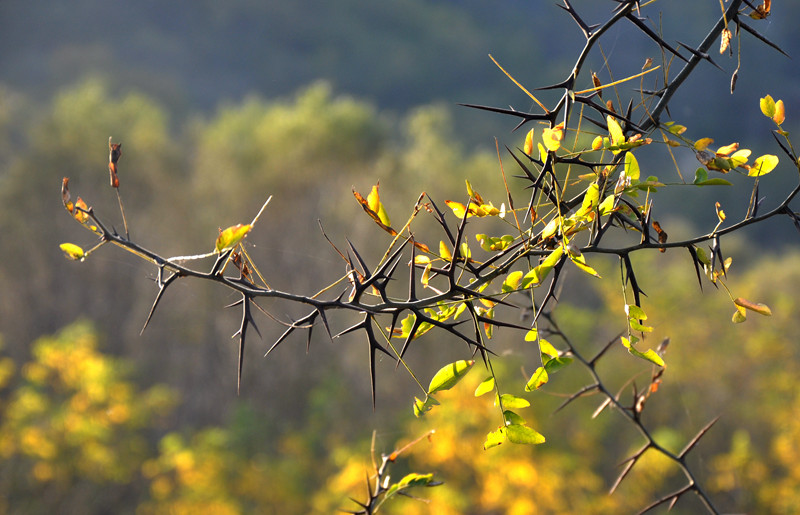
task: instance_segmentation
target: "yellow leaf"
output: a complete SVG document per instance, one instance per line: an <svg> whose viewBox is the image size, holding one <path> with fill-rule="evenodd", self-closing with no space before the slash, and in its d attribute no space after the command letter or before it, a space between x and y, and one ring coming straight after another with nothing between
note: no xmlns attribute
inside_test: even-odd
<svg viewBox="0 0 800 515"><path fill-rule="evenodd" d="M580 217L585 217L592 213L599 202L599 185L596 183L592 183L587 189L583 199L582 206L580 210L576 214Z"/></svg>
<svg viewBox="0 0 800 515"><path fill-rule="evenodd" d="M715 153L719 156L727 156L733 152L737 151L739 147L738 141L719 148Z"/></svg>
<svg viewBox="0 0 800 515"><path fill-rule="evenodd" d="M760 107L761 111L766 117L771 118L775 115L776 107L775 101L773 99L770 95L766 95L766 96L760 99Z"/></svg>
<svg viewBox="0 0 800 515"><path fill-rule="evenodd" d="M440 241L439 248L439 253L440 257L446 261L452 261L452 255L450 251L448 246L442 241Z"/></svg>
<svg viewBox="0 0 800 515"><path fill-rule="evenodd" d="M60 248L64 253L66 257L72 260L81 261L84 259L85 254L82 248L74 244L70 243L64 243L60 245Z"/></svg>
<svg viewBox="0 0 800 515"><path fill-rule="evenodd" d="M734 167L738 167L743 165L747 163L748 158L752 152L748 149L742 149L733 153L730 157L731 162Z"/></svg>
<svg viewBox="0 0 800 515"><path fill-rule="evenodd" d="M391 225L390 221L382 203L381 203L379 195L379 183L373 186L367 198L367 205L378 217L383 224L387 226Z"/></svg>
<svg viewBox="0 0 800 515"><path fill-rule="evenodd" d="M564 123L562 122L552 128L545 128L543 134L542 139L545 146L549 151L555 151L559 149L564 135Z"/></svg>
<svg viewBox="0 0 800 515"><path fill-rule="evenodd" d="M461 219L467 214L467 216L472 216L467 213L467 208L462 204L458 202L446 200L445 203L448 207L450 207L453 212L457 218Z"/></svg>
<svg viewBox="0 0 800 515"><path fill-rule="evenodd" d="M527 134L525 139L524 146L524 152L529 155L531 155L533 150L533 143L534 129L531 129Z"/></svg>
<svg viewBox="0 0 800 515"><path fill-rule="evenodd" d="M715 141L711 138L706 137L708 138L703 138L699 140L694 144L694 148L699 151L702 151L706 149L710 144L714 142Z"/></svg>
<svg viewBox="0 0 800 515"><path fill-rule="evenodd" d="M599 150L603 148L603 139L600 135L594 138L594 139L591 146L592 150Z"/></svg>
<svg viewBox="0 0 800 515"><path fill-rule="evenodd" d="M624 134L621 127L614 117L607 115L607 123L611 140L612 146L617 146L623 144L625 140ZM619 153L619 149L612 152L615 154Z"/></svg>
<svg viewBox="0 0 800 515"><path fill-rule="evenodd" d="M719 220L723 223L726 218L726 216L724 212L721 208L721 204L718 202L716 202L715 205L716 212Z"/></svg>
<svg viewBox="0 0 800 515"><path fill-rule="evenodd" d="M236 246L246 235L251 230L251 225L236 224L238 225L229 227L222 231L220 233L216 241L216 251L219 252Z"/></svg>
<svg viewBox="0 0 800 515"><path fill-rule="evenodd" d="M638 180L640 176L640 169L636 157L629 151L625 156L624 165L624 175L632 180Z"/></svg>
<svg viewBox="0 0 800 515"><path fill-rule="evenodd" d="M758 157L750 168L748 174L750 176L761 176L770 173L778 165L779 161L778 157L774 155L764 155L759 157Z"/></svg>
<svg viewBox="0 0 800 515"><path fill-rule="evenodd" d="M785 108L784 104L782 100L778 100L775 104L775 111L772 117L773 121L778 125L781 125L785 120Z"/></svg>
<svg viewBox="0 0 800 515"><path fill-rule="evenodd" d="M427 288L429 284L431 268L432 268L432 264L428 263L424 269L422 276L420 280L421 284L425 287Z"/></svg>
<svg viewBox="0 0 800 515"><path fill-rule="evenodd" d="M537 148L538 146L540 160L543 162L546 161L547 157L547 151L544 146L540 143L537 143Z"/></svg>

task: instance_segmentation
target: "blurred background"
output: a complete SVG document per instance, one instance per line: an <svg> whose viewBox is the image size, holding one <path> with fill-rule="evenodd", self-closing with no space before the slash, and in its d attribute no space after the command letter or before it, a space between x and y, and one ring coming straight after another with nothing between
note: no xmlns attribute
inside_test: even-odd
<svg viewBox="0 0 800 515"><path fill-rule="evenodd" d="M552 415L562 398L589 379L570 368L534 397L529 415L549 441L545 446L481 450L484 435L498 424L496 410L462 384L428 418L413 420L410 401L421 392L407 373L386 360L378 364L377 409L371 406L366 344L357 337L331 340L316 330L308 354L304 336L293 336L266 359L262 355L283 329L263 315L248 342L241 394L236 394L238 312L223 307L239 299L222 289L188 280L169 289L145 334L139 334L156 292L154 267L108 246L81 263L67 261L57 246L64 241L91 248L94 238L66 215L58 195L62 178L110 225L123 230L116 198L107 184L108 137L122 143L120 188L133 240L167 257L211 251L219 227L250 221L268 195L274 198L247 240L248 251L272 287L311 295L343 275L344 263L324 239L317 220L340 249L349 238L369 262L377 262L390 242L354 202L351 187L365 194L377 182L392 220L405 220L422 190L439 202L465 199L464 179L498 206L505 198L494 142L520 148L525 132L511 132L517 121L456 105L470 103L530 110L536 106L488 58L489 53L528 89L563 80L584 42L579 29L553 1L324 1L30 2L4 0L0 5L0 311L0 513L278 513L328 513L363 495L373 430L379 453L435 428L437 437L417 445L405 466L437 475L446 485L423 492L431 504L406 499L386 508L391 513L618 513L640 508L681 479L654 455L615 496L607 495L619 462L642 444L613 412L591 420L596 400L588 399ZM722 417L693 459L722 509L785 514L800 503L798 363L797 234L789 220L776 220L723 241L723 251L735 259L729 284L735 295L770 304L775 315L732 326L729 297L707 284L701 293L688 256L669 253L638 258L646 310L656 327L652 342L671 337L665 382L645 416L665 446L679 450L711 417ZM669 115L694 139L713 137L718 147L736 140L755 154L780 154L757 103L766 93L787 103L786 131L797 133L800 4L777 1L770 18L750 24L793 56L791 60L744 33L738 83L733 95L729 84L738 56L711 54L724 71L704 64L675 96ZM614 337L623 325L616 262L597 260L603 281L571 277L558 305L566 331L589 352ZM745 178L726 177L742 188L666 189L653 207L670 238L708 232L716 225L715 200L735 219L743 214L751 191ZM617 26L588 61L604 83L619 79L638 72L648 56L660 64L660 50L623 23ZM658 2L642 11L670 42L699 43L721 10L718 1ZM469 357L463 346L430 333L407 358L424 385L442 362ZM493 342L504 352L500 373L521 385L539 359L516 331L499 330ZM663 152L641 152L642 173L673 183L693 179L698 162L682 148L674 163ZM762 210L779 202L797 181L796 170L785 163L761 182ZM574 6L589 23L604 21L615 3L574 0ZM305 314L294 306L264 301L261 306L284 321ZM619 352L619 386L644 370ZM620 87L622 98L637 98L636 81ZM687 498L675 508L691 514L698 508ZM513 195L524 203L523 184L510 183ZM346 316L332 323L337 331L354 321ZM514 174L508 154L501 154L508 173Z"/></svg>

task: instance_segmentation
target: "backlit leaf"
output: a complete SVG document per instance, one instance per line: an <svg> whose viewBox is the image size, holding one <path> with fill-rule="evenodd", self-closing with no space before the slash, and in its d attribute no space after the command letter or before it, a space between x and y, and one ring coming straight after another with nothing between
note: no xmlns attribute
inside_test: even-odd
<svg viewBox="0 0 800 515"><path fill-rule="evenodd" d="M545 370L550 374L552 374L571 364L573 362L573 358L567 357L554 357L546 361L544 366Z"/></svg>
<svg viewBox="0 0 800 515"><path fill-rule="evenodd" d="M748 149L741 149L734 152L730 157L733 167L738 167L744 165L747 161L752 151Z"/></svg>
<svg viewBox="0 0 800 515"><path fill-rule="evenodd" d="M80 261L84 260L85 254L84 250L80 247L74 244L70 243L64 243L60 245L60 248L64 253L66 257L72 260Z"/></svg>
<svg viewBox="0 0 800 515"><path fill-rule="evenodd" d="M555 151L559 149L564 136L564 123L562 122L552 128L548 128L544 129L542 139L544 145L548 151Z"/></svg>
<svg viewBox="0 0 800 515"><path fill-rule="evenodd" d="M379 183L373 186L367 198L367 206L375 213L376 213L380 221L386 226L391 226L391 223L379 196Z"/></svg>
<svg viewBox="0 0 800 515"><path fill-rule="evenodd" d="M779 162L778 156L773 155L762 155L755 160L748 173L749 176L763 176L775 169Z"/></svg>
<svg viewBox="0 0 800 515"><path fill-rule="evenodd" d="M506 437L510 442L520 444L540 444L545 442L545 437L526 425L518 424L511 424L506 427Z"/></svg>
<svg viewBox="0 0 800 515"><path fill-rule="evenodd" d="M519 287L521 279L523 275L522 271L514 271L507 275L502 285L502 292L507 293L517 290Z"/></svg>
<svg viewBox="0 0 800 515"><path fill-rule="evenodd" d="M586 264L584 256L581 255L577 256L570 255L570 260L580 269L589 274L599 278L601 277L598 272L588 265Z"/></svg>
<svg viewBox="0 0 800 515"><path fill-rule="evenodd" d="M466 208L463 204L454 201L446 200L445 203L452 210L456 217L460 219L464 217L467 212Z"/></svg>
<svg viewBox="0 0 800 515"><path fill-rule="evenodd" d="M631 305L625 304L625 310L626 314L632 319L644 320L648 319L646 314L641 307L635 305Z"/></svg>
<svg viewBox="0 0 800 515"><path fill-rule="evenodd" d="M775 115L776 109L776 104L771 95L767 95L760 99L760 107L761 111L766 117L771 118Z"/></svg>
<svg viewBox="0 0 800 515"><path fill-rule="evenodd" d="M511 394L502 394L500 397L500 401L504 409L516 409L528 407L530 406L530 402L523 398L518 397Z"/></svg>
<svg viewBox="0 0 800 515"><path fill-rule="evenodd" d="M452 255L450 251L449 247L445 242L440 240L439 247L439 253L440 257L446 261L452 261Z"/></svg>
<svg viewBox="0 0 800 515"><path fill-rule="evenodd" d="M504 410L503 415L506 425L515 424L526 424L525 419L521 416L513 411L509 410Z"/></svg>
<svg viewBox="0 0 800 515"><path fill-rule="evenodd" d="M599 202L599 194L600 196L599 185L596 183L592 183L588 187L584 196L581 209L577 213L577 217L587 217L592 213Z"/></svg>
<svg viewBox="0 0 800 515"><path fill-rule="evenodd" d="M473 360L459 360L442 367L434 376L431 381L427 392L430 394L449 389L459 382L469 371L476 361Z"/></svg>
<svg viewBox="0 0 800 515"><path fill-rule="evenodd" d="M539 341L539 346L541 354L552 358L558 357L559 351L547 340L542 337Z"/></svg>
<svg viewBox="0 0 800 515"><path fill-rule="evenodd" d="M488 433L486 439L484 443L484 450L487 450L493 447L500 445L506 441L506 427L501 427L495 431Z"/></svg>
<svg viewBox="0 0 800 515"><path fill-rule="evenodd" d="M598 207L598 211L601 216L606 215L610 213L614 210L614 206L616 202L616 199L614 195L609 195L602 201Z"/></svg>
<svg viewBox="0 0 800 515"><path fill-rule="evenodd" d="M676 124L673 122L667 122L666 124L668 132L677 135L683 134L687 129L686 126L680 125L681 124Z"/></svg>
<svg viewBox="0 0 800 515"><path fill-rule="evenodd" d="M637 159L632 153L628 152L625 156L624 170L624 174L632 180L638 180L640 176L640 171Z"/></svg>
<svg viewBox="0 0 800 515"><path fill-rule="evenodd" d="M531 155L533 151L533 145L534 129L531 129L527 134L525 140L523 149L526 154Z"/></svg>
<svg viewBox="0 0 800 515"><path fill-rule="evenodd" d="M607 123L611 140L612 146L617 146L625 142L624 134L621 127L614 117L607 115ZM615 154L619 153L619 149L611 152Z"/></svg>
<svg viewBox="0 0 800 515"><path fill-rule="evenodd" d="M637 350L633 345L639 340L634 337L632 341L627 339L626 337L621 337L622 344L628 349L629 353L653 363L664 368L666 366L663 360L656 352L651 349L649 349L644 353Z"/></svg>
<svg viewBox="0 0 800 515"><path fill-rule="evenodd" d="M481 382L476 389L474 393L474 397L479 397L495 389L495 380L492 375Z"/></svg>
<svg viewBox="0 0 800 515"><path fill-rule="evenodd" d="M563 247L559 246L539 265L528 272L522 279L522 288L526 288L539 285L544 280L555 265L560 261L563 254Z"/></svg>
<svg viewBox="0 0 800 515"><path fill-rule="evenodd" d="M525 390L529 392L539 389L543 385L547 383L549 378L548 374L544 367L538 367L533 374L525 386Z"/></svg>
<svg viewBox="0 0 800 515"><path fill-rule="evenodd" d="M251 224L237 224L237 225L229 227L222 231L220 233L216 241L216 251L219 252L236 246L246 235L251 229Z"/></svg>

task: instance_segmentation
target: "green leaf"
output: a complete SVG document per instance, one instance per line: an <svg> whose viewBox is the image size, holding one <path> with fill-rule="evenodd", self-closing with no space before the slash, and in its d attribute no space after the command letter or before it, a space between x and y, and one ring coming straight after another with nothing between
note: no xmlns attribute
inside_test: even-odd
<svg viewBox="0 0 800 515"><path fill-rule="evenodd" d="M668 123L664 124L668 126L668 132L673 133L671 134L679 135L686 131L687 128L685 126L678 124L674 124L674 122L666 122Z"/></svg>
<svg viewBox="0 0 800 515"><path fill-rule="evenodd" d="M475 363L475 360L460 360L443 367L435 374L430 383L428 390L428 395L436 392L450 389L462 379Z"/></svg>
<svg viewBox="0 0 800 515"><path fill-rule="evenodd" d="M708 174L707 170L703 167L701 167L696 170L695 177L693 183L693 184L697 185L701 183L702 183L708 179Z"/></svg>
<svg viewBox="0 0 800 515"><path fill-rule="evenodd" d="M725 179L719 178L710 179L703 181L693 183L697 186L709 186L722 185L729 186L733 184Z"/></svg>
<svg viewBox="0 0 800 515"><path fill-rule="evenodd" d="M530 402L523 398L517 397L511 394L503 394L500 396L500 400L504 409L516 409L528 407L530 406Z"/></svg>
<svg viewBox="0 0 800 515"><path fill-rule="evenodd" d="M650 349L643 353L637 350L633 345L639 340L633 336L632 341L630 341L625 337L621 337L622 343L628 350L631 354L651 362L659 366L664 367L666 366L662 358L654 351Z"/></svg>
<svg viewBox="0 0 800 515"><path fill-rule="evenodd" d="M513 424L524 424L526 423L523 417L514 412L510 410L504 410L503 414L506 425Z"/></svg>
<svg viewBox="0 0 800 515"><path fill-rule="evenodd" d="M487 434L486 439L484 443L484 450L500 445L506 441L506 427L502 427L498 429Z"/></svg>
<svg viewBox="0 0 800 515"><path fill-rule="evenodd" d="M642 332L653 332L653 327L647 326L640 324L635 318L629 319L629 324L632 330Z"/></svg>
<svg viewBox="0 0 800 515"><path fill-rule="evenodd" d="M216 241L216 250L218 253L230 248L235 247L246 235L252 228L250 224L237 224L237 225L229 227L222 231L220 233Z"/></svg>
<svg viewBox="0 0 800 515"><path fill-rule="evenodd" d="M386 500L399 492L415 486L428 486L433 480L433 473L426 474L410 473L404 477L397 483L391 485L387 490L384 497Z"/></svg>
<svg viewBox="0 0 800 515"><path fill-rule="evenodd" d="M567 357L555 357L548 360L544 365L545 370L550 374L552 374L571 364L573 362L573 358Z"/></svg>
<svg viewBox="0 0 800 515"><path fill-rule="evenodd" d="M525 386L525 391L533 391L538 389L542 386L547 383L549 378L546 369L543 367L538 367L533 374Z"/></svg>
<svg viewBox="0 0 800 515"><path fill-rule="evenodd" d="M506 437L510 442L520 444L540 444L545 442L545 437L536 431L526 425L520 424L511 424L506 427Z"/></svg>
<svg viewBox="0 0 800 515"><path fill-rule="evenodd" d="M632 319L645 320L647 319L647 314L638 306L625 304L625 310L626 314Z"/></svg>
<svg viewBox="0 0 800 515"><path fill-rule="evenodd" d="M630 151L625 155L624 168L624 174L632 180L638 180L640 176L640 171L637 159Z"/></svg>
<svg viewBox="0 0 800 515"><path fill-rule="evenodd" d="M424 474L414 473L410 473L405 476L402 480L396 484L402 488L406 487L419 486L423 486L428 484L432 481L433 477L433 473Z"/></svg>
<svg viewBox="0 0 800 515"><path fill-rule="evenodd" d="M474 397L479 397L495 389L495 380L492 375L481 382L476 389L474 393Z"/></svg>
<svg viewBox="0 0 800 515"><path fill-rule="evenodd" d="M84 250L81 247L71 243L61 243L60 248L68 259L79 261L83 261L85 254Z"/></svg>

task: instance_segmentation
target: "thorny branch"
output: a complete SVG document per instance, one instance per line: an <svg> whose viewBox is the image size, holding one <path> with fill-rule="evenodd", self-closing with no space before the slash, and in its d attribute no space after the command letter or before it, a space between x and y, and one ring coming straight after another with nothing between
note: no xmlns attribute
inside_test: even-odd
<svg viewBox="0 0 800 515"><path fill-rule="evenodd" d="M609 342L593 359L584 358L551 316L562 276L560 272L569 260L579 264L585 255L614 254L620 258L623 288L632 288L635 307L640 307L641 290L629 255L642 250L687 248L700 281L702 268L713 282L726 274L720 239L745 227L778 216L788 216L800 231L800 216L790 205L800 190L800 183L773 209L758 215L757 180L750 207L742 220L725 226L721 223L711 232L684 240L668 242L666 232L652 218L652 199L641 205L628 196L631 186L623 171L630 153L656 131L669 132L661 117L676 92L704 60L717 67L707 52L732 24L779 51L784 52L741 20L743 0L732 0L699 45L669 44L650 24L645 7L636 0L617 0L609 18L601 24L588 24L568 0L560 7L572 18L586 41L565 80L539 89L563 89L560 99L550 109L519 85L545 112L535 113L508 108L461 104L518 119L515 129L532 122L544 123L559 143L568 129L581 133L580 123L585 120L612 134L611 143L602 148L613 155L609 162L585 160L590 150L563 155L551 148L537 153L532 146L523 151L507 149L523 173L519 177L531 191L522 226L514 213L519 236L481 263L463 249L471 206L482 208L482 199L471 192L463 213L452 222L430 197L419 197L414 216L423 206L440 228L451 255L443 258L415 239L408 224L398 232L388 226L360 195L356 195L367 213L395 239L378 265L372 271L352 242L345 253L333 247L346 262L345 277L320 292L329 292L345 281L350 285L327 298L321 294L309 296L277 290L251 276L247 259L237 254L235 244L200 257L214 258L207 270L186 265L183 258L168 259L130 239L126 219L124 236L109 228L91 208L71 203L66 178L62 188L64 204L73 216L99 236L99 247L109 242L153 263L158 269L156 296L144 325L148 325L167 288L184 278L215 282L242 295L232 306L240 307L238 378L241 385L245 341L251 325L258 333L252 309L259 299L273 298L308 307L309 311L297 320L281 321L286 330L267 349L265 357L298 330L307 331L308 346L314 326L321 323L330 339L358 332L365 337L369 351L369 373L374 407L376 378L375 357L378 351L401 363L415 339L430 328L438 329L465 343L491 368L492 354L480 327L510 327L525 331L535 328L561 338L568 348L562 355L574 358L588 370L592 382L568 398L559 409L585 394L601 394L605 399L598 411L611 406L636 427L646 443L626 461L612 492L648 449L659 452L677 464L687 480L683 487L653 502L643 512L666 503L675 504L685 493L694 492L711 514L718 511L684 458L717 419L702 428L681 453L673 454L655 441L640 416L653 389L634 393L630 406L609 390L596 368L614 342ZM632 98L626 108L602 101L599 78L592 89L576 93L578 79L584 78L587 59L609 29L626 19L653 44L664 60L660 69L664 87L657 91L638 90L642 100L634 107ZM480 302L511 306L510 295L523 292L535 313L532 324L523 326L497 319L477 307ZM518 266L534 274L528 284L508 291L487 289L492 281L506 278ZM562 167L579 169L596 178L590 186L569 191ZM331 331L329 319L337 310L360 314L360 321L337 334ZM380 480L389 462L386 458L376 470L377 481L361 513L371 513L375 502L384 491ZM630 245L608 245L606 236L616 229L638 233L642 240ZM580 212L579 222L589 221L588 239L580 246L567 224ZM388 287L396 283L403 263L408 263L408 292L402 297ZM613 207L602 214L596 203L586 203L594 187L598 201L612 196ZM773 133L782 150L800 170L796 152ZM113 188L120 152L111 145L110 168ZM542 285L552 270L543 298L537 302L531 287ZM681 70L670 78L668 65L675 58L685 63ZM711 262L704 260L699 244L710 242ZM459 306L467 312L472 325L456 320ZM390 343L393 336L403 338L400 350ZM613 135L614 125L620 126L621 142ZM661 368L649 386L661 380ZM639 109L643 113L637 122L633 117ZM426 287L421 295L417 280ZM592 112L606 123L590 118Z"/></svg>

